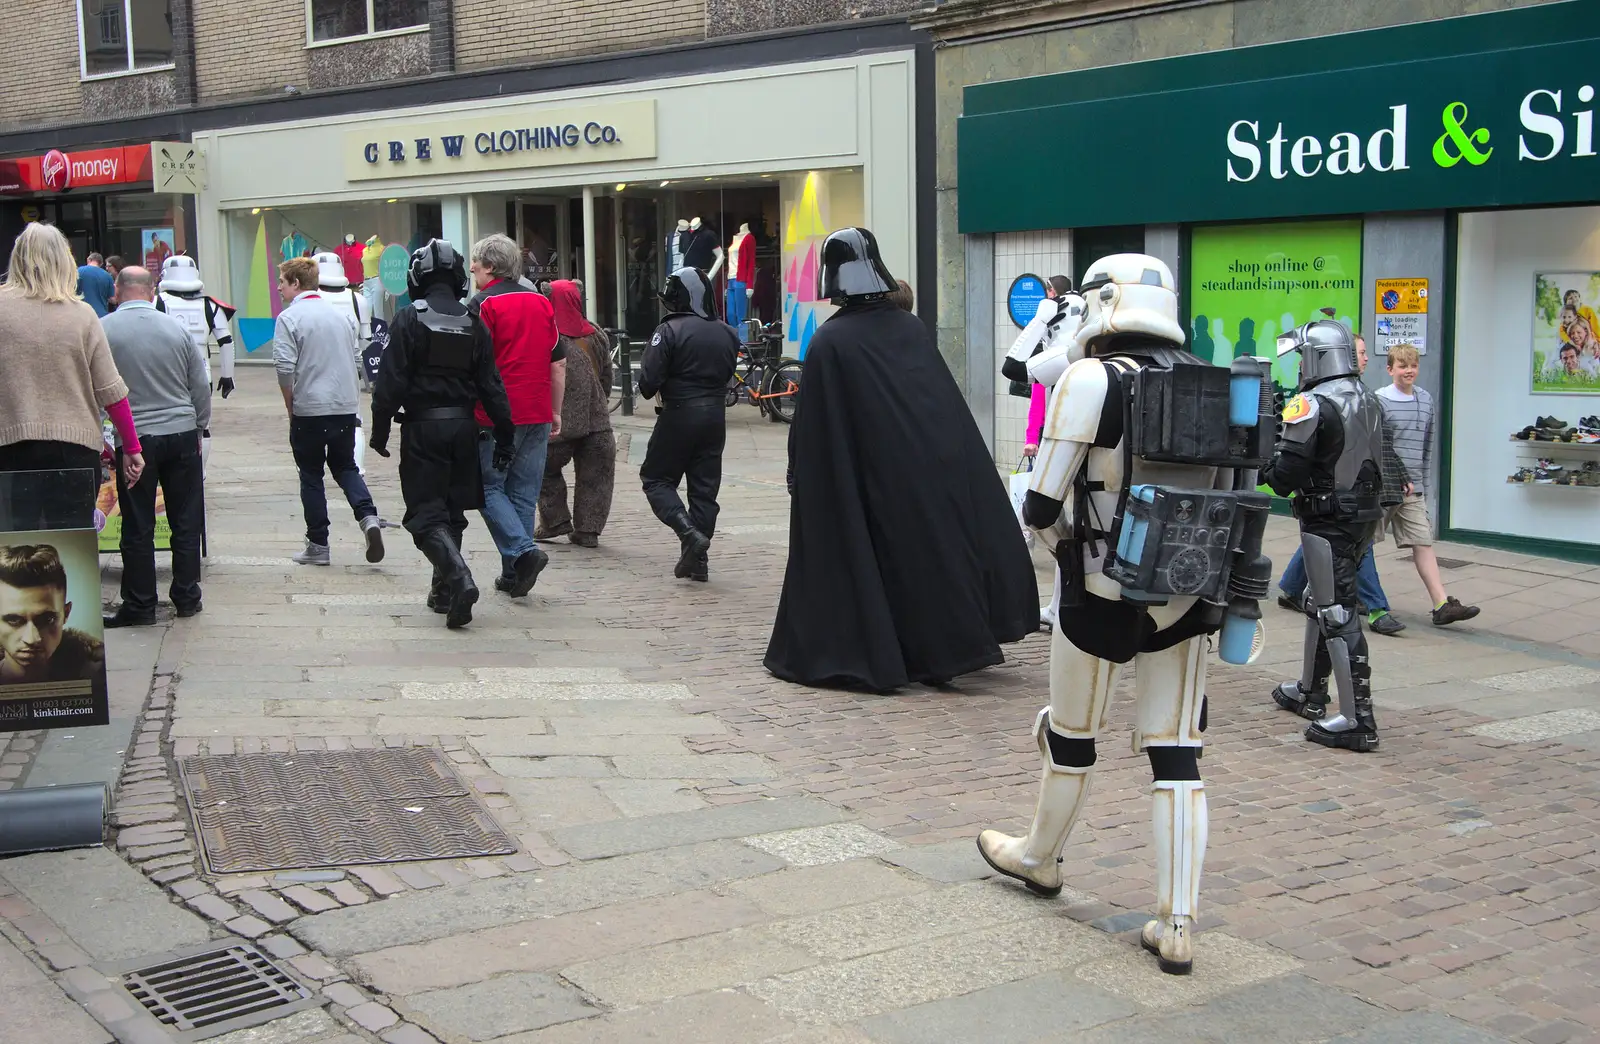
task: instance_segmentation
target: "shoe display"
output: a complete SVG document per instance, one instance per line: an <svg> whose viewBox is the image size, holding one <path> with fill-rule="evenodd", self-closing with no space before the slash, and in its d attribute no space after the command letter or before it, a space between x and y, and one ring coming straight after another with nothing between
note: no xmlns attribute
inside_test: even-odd
<svg viewBox="0 0 1600 1044"><path fill-rule="evenodd" d="M1368 627L1372 632L1386 636L1393 636L1403 632L1407 626L1390 612L1385 611L1369 622Z"/></svg>
<svg viewBox="0 0 1600 1044"><path fill-rule="evenodd" d="M1535 475L1534 470L1526 467L1522 467L1515 473L1508 477L1507 482L1512 483L1522 483L1533 482Z"/></svg>
<svg viewBox="0 0 1600 1044"><path fill-rule="evenodd" d="M1459 600L1450 595L1443 604L1432 611L1432 621L1435 626L1446 626L1458 622L1470 620L1479 615L1480 607L1463 605Z"/></svg>
<svg viewBox="0 0 1600 1044"><path fill-rule="evenodd" d="M298 565L331 566L330 548L326 545L315 544L308 541L304 551L293 556L292 560Z"/></svg>
<svg viewBox="0 0 1600 1044"><path fill-rule="evenodd" d="M1564 420L1560 420L1551 416L1541 416L1536 419L1536 423L1540 428L1553 429L1564 429L1570 426Z"/></svg>

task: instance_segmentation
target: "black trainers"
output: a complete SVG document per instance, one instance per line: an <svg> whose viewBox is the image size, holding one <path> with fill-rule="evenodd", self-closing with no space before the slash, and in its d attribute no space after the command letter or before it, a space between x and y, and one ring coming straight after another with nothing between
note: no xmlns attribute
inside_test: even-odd
<svg viewBox="0 0 1600 1044"><path fill-rule="evenodd" d="M1299 613L1306 613L1306 608L1302 601L1303 597L1299 598L1292 596L1280 588L1276 603L1281 607Z"/></svg>
<svg viewBox="0 0 1600 1044"><path fill-rule="evenodd" d="M1406 629L1406 625L1390 612L1386 611L1369 621L1368 627L1371 631L1380 635L1391 636L1397 635Z"/></svg>
<svg viewBox="0 0 1600 1044"><path fill-rule="evenodd" d="M1569 425L1564 421L1551 416L1541 416L1536 419L1536 426L1548 429L1566 429Z"/></svg>
<svg viewBox="0 0 1600 1044"><path fill-rule="evenodd" d="M1476 606L1468 606L1460 603L1455 597L1451 596L1446 598L1446 602L1432 611L1432 621L1435 626L1445 626L1455 623L1474 619L1480 612L1480 608Z"/></svg>
<svg viewBox="0 0 1600 1044"><path fill-rule="evenodd" d="M203 611L203 603L197 602L191 605L179 606L175 608L175 616L180 619L191 618L199 614Z"/></svg>

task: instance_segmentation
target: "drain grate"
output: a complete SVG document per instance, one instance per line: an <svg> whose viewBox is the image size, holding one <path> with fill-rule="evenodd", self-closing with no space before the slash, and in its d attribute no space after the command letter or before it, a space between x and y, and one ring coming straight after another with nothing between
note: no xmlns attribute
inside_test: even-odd
<svg viewBox="0 0 1600 1044"><path fill-rule="evenodd" d="M157 958L157 962L121 972L120 983L163 1027L182 1035L180 1039L194 1041L270 1021L319 1003L310 991L253 946L236 942L220 948L212 946L198 952Z"/></svg>
<svg viewBox="0 0 1600 1044"><path fill-rule="evenodd" d="M1454 570L1464 568L1473 563L1464 560L1460 560L1442 557L1438 557L1436 561L1439 568Z"/></svg>
<svg viewBox="0 0 1600 1044"><path fill-rule="evenodd" d="M517 847L435 747L304 753L200 756L180 760L180 771L208 870L224 874L510 854Z"/></svg>

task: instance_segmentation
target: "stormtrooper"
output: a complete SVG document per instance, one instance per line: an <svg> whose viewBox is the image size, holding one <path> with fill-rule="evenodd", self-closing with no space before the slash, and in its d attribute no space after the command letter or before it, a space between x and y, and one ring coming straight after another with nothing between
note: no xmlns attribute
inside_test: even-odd
<svg viewBox="0 0 1600 1044"><path fill-rule="evenodd" d="M1294 513L1301 525L1301 542L1313 611L1307 616L1301 677L1278 686L1272 694L1277 705L1313 721L1305 738L1325 746L1366 752L1378 750L1379 740L1372 703L1367 645L1356 607L1358 565L1373 540L1388 496L1383 483L1384 431L1380 404L1362 383L1355 339L1345 324L1319 319L1277 339L1278 354L1300 353L1300 393L1285 405L1281 437L1273 461L1261 477L1282 496L1294 495ZM1327 717L1330 673L1336 682L1340 712Z"/></svg>
<svg viewBox="0 0 1600 1044"><path fill-rule="evenodd" d="M1096 261L1083 283L1084 317L1071 349L1084 357L1067 365L1049 402L1039 456L1024 506L1024 521L1044 537L1058 561L1060 609L1051 644L1050 705L1039 712L1034 729L1043 767L1038 803L1028 834L1018 837L987 829L978 836L979 852L993 868L1047 897L1060 894L1063 884L1060 853L1089 793L1096 762L1096 740L1125 664L1137 665L1136 750L1145 750L1151 763L1158 915L1143 928L1142 943L1168 974L1191 972L1200 875L1207 839L1207 801L1198 763L1207 721L1204 679L1213 636L1228 662L1247 662L1260 652L1259 601L1269 590L1272 563L1260 551L1271 500L1255 490L1257 470L1269 460L1273 434L1269 363L1246 357L1223 369L1185 352L1173 277L1163 261L1139 254L1117 254Z"/></svg>
<svg viewBox="0 0 1600 1044"><path fill-rule="evenodd" d="M206 295L198 267L193 258L176 254L163 262L156 303L158 310L168 313L183 323L202 359L208 384L211 379L209 342L214 339L217 346L220 363L220 377L216 385L225 400L234 390L234 358L233 339L229 322L235 312L234 308ZM209 457L211 434L208 429L202 432L202 470Z"/></svg>
<svg viewBox="0 0 1600 1044"><path fill-rule="evenodd" d="M313 259L319 268L319 291L322 298L348 318L356 332L356 348L355 363L364 390L371 390L364 359L372 337L371 308L365 297L351 290L343 261L336 252L317 253ZM367 443L359 424L356 433L356 449L355 460L360 474L365 475L364 460Z"/></svg>

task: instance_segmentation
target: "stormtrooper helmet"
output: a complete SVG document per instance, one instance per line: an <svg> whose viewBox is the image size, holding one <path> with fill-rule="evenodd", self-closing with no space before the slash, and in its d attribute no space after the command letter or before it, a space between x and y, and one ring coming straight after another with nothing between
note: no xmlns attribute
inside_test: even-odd
<svg viewBox="0 0 1600 1044"><path fill-rule="evenodd" d="M166 292L189 293L201 291L204 287L197 265L193 258L182 255L176 255L166 259L163 264L159 289Z"/></svg>
<svg viewBox="0 0 1600 1044"><path fill-rule="evenodd" d="M1301 352L1300 377L1300 389L1305 390L1324 381L1339 377L1356 376L1361 374L1355 340L1348 326L1335 320L1325 319L1307 323L1277 338L1277 353L1280 357L1295 351Z"/></svg>
<svg viewBox="0 0 1600 1044"><path fill-rule="evenodd" d="M1177 317L1178 303L1175 281L1167 265L1159 259L1148 255L1127 253L1111 255L1096 261L1085 275L1081 289L1085 305L1084 317L1076 338L1076 349L1086 356L1093 354L1101 341L1110 336L1134 334L1182 345L1187 339Z"/></svg>
<svg viewBox="0 0 1600 1044"><path fill-rule="evenodd" d="M1026 367L1030 380L1053 388L1071 364L1085 357L1077 342L1077 334L1084 320L1086 301L1078 293L1068 291L1057 299L1058 313L1055 322L1057 329L1052 335L1047 348L1026 361Z"/></svg>
<svg viewBox="0 0 1600 1044"><path fill-rule="evenodd" d="M337 254L330 252L317 253L313 258L319 269L319 285L324 290L340 290L348 287L348 278L345 273L343 263Z"/></svg>

